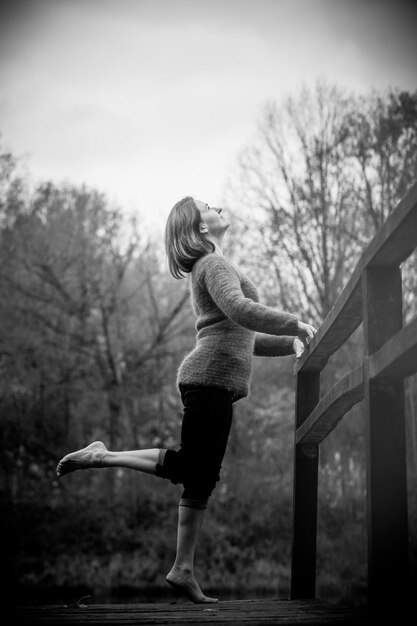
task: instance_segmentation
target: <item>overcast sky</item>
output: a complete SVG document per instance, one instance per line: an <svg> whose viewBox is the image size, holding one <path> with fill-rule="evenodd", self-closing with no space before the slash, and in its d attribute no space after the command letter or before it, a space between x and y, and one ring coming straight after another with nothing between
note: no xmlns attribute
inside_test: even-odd
<svg viewBox="0 0 417 626"><path fill-rule="evenodd" d="M128 211L136 210L148 220L164 220L174 202L188 193L212 203L220 202L225 179L235 164L238 153L252 137L264 102L281 99L320 77L356 92L393 87L417 89L417 1L409 0L2 0L0 11L0 131L3 141L16 155L28 155L28 167L34 179L85 183L102 191Z"/></svg>

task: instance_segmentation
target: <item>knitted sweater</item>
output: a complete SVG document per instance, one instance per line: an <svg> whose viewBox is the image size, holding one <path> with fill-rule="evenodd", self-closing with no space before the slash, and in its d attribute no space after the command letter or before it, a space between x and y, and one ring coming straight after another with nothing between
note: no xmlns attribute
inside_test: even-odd
<svg viewBox="0 0 417 626"><path fill-rule="evenodd" d="M254 284L238 270L231 260L220 254L212 253L202 257L195 262L191 274L191 293L193 309L197 317L196 324L196 346L185 358L178 369L177 381L178 387L189 384L196 385L205 385L225 388L233 392L234 401L247 396L249 392L253 355L262 356L280 356L293 354L293 341L298 332L298 320L295 315L275 310L259 303L259 294Z"/></svg>

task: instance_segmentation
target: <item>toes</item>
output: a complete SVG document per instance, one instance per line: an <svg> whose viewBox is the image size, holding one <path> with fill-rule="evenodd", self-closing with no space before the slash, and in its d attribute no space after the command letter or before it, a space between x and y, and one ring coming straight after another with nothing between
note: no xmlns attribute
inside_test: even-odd
<svg viewBox="0 0 417 626"><path fill-rule="evenodd" d="M184 580L175 580L174 578L166 577L166 581L172 586L179 592L183 594L194 603L217 603L218 599L209 597L204 595L196 581Z"/></svg>

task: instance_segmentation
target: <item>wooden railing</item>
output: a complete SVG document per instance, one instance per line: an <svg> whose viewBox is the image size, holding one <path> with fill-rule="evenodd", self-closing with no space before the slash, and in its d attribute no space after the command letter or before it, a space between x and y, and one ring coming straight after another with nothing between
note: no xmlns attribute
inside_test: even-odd
<svg viewBox="0 0 417 626"><path fill-rule="evenodd" d="M393 211L363 253L350 279L305 352L296 365L296 416L295 435L291 599L316 597L316 552L319 445L333 430L350 408L361 400L365 400L366 432L366 483L368 550L368 598L370 604L395 598L398 603L410 587L407 498L404 379L417 371L417 317L403 327L401 264L417 247L417 182ZM364 358L360 367L343 377L324 397L320 398L320 375L330 356L344 344L363 321Z"/></svg>

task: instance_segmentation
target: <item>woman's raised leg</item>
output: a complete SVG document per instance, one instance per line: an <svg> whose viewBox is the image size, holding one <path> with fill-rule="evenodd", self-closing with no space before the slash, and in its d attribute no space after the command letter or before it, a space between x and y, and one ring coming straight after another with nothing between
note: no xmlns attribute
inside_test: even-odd
<svg viewBox="0 0 417 626"><path fill-rule="evenodd" d="M109 451L101 441L95 441L86 447L66 455L58 464L57 469L57 475L61 476L77 470L94 468L124 467L150 474L155 474L157 465L160 458L161 450L157 449L134 450L128 451Z"/></svg>

